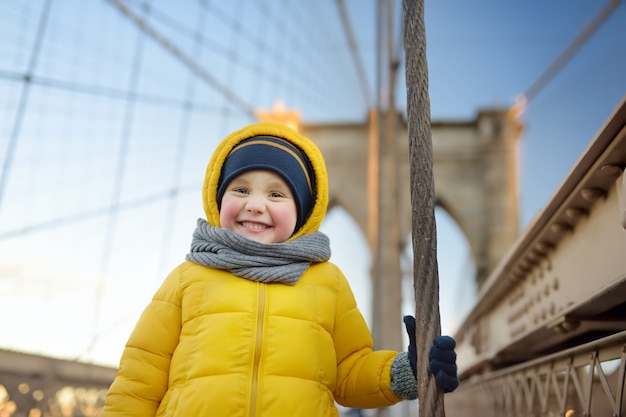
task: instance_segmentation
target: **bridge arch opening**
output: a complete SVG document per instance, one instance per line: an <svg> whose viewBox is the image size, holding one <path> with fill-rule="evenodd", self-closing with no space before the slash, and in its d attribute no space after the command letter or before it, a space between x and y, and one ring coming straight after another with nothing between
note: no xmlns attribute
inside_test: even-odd
<svg viewBox="0 0 626 417"><path fill-rule="evenodd" d="M342 206L334 205L328 212L321 226L320 230L330 238L331 252L331 261L341 269L348 280L353 291L359 307L366 321L371 329L372 317L372 284L371 279L372 257L368 247L367 239L354 219Z"/></svg>
<svg viewBox="0 0 626 417"><path fill-rule="evenodd" d="M442 333L453 334L476 300L478 289L475 279L476 267L471 251L469 242L459 224L443 205L437 205L435 209L437 232L437 243L440 292L440 309ZM372 258L365 236L354 219L343 207L335 205L329 210L320 230L329 236L332 254L331 261L339 266L349 281L360 309L369 325L372 323L372 280L371 276ZM407 244L401 262L401 268L404 274L402 286L403 298L402 314L415 314L412 265L413 253L410 234L406 239Z"/></svg>
<svg viewBox="0 0 626 417"><path fill-rule="evenodd" d="M475 279L476 267L471 251L469 240L456 220L443 206L437 205L435 209L435 217L437 232L437 251L439 286L439 308L442 334L454 335L457 329L476 301L478 292L478 285ZM403 273L403 280L402 285L403 299L402 314L414 314L415 308L413 281L413 249L411 245L412 240L410 234L406 238L407 244L401 260L401 266Z"/></svg>
<svg viewBox="0 0 626 417"><path fill-rule="evenodd" d="M454 334L464 318L469 312L477 299L478 289L478 284L475 279L477 271L468 239L459 224L444 206L438 205L435 209L435 215L437 230L437 251L439 278L441 327L444 334Z"/></svg>

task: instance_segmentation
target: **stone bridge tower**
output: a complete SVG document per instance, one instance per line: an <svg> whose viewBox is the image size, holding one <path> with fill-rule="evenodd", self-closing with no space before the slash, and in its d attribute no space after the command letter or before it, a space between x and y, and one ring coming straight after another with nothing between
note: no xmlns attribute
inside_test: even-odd
<svg viewBox="0 0 626 417"><path fill-rule="evenodd" d="M376 298L373 302L374 338L379 341L397 340L377 347L398 349L401 338L401 328L393 323L399 322L401 301L400 280L400 259L411 233L411 221L408 137L407 123L397 115L394 122L396 135L394 149L376 143L378 126L374 114L367 122L360 124L301 125L299 130L318 144L325 157L329 174L330 205L343 207L356 222L365 236L369 237L370 250L373 255L382 248L384 282L377 288L375 270L372 275ZM471 121L431 122L436 205L444 209L455 220L467 239L477 269L474 278L480 287L517 238L519 231L518 208L518 144L523 126L506 110L483 110ZM372 221L379 215L378 210L393 210L396 214L387 215L398 233L374 230L382 225ZM381 206L380 200L389 199L384 190L396 187L394 205ZM385 169L385 157L388 161Z"/></svg>
<svg viewBox="0 0 626 417"><path fill-rule="evenodd" d="M401 316L401 279L400 261L411 232L411 221L408 134L406 121L396 114L372 112L368 121L358 124L301 124L297 113L278 106L268 112L258 112L259 119L284 123L299 130L315 142L324 154L329 175L330 208L340 206L348 212L368 238L370 251L374 260L372 274L374 299L373 304L373 333L378 348L401 349L401 326L397 325ZM431 122L431 127L436 204L445 210L455 220L467 239L476 266L475 281L480 287L518 237L518 144L522 131L522 126L509 110L481 110L474 121ZM383 125L396 136L381 135Z"/></svg>

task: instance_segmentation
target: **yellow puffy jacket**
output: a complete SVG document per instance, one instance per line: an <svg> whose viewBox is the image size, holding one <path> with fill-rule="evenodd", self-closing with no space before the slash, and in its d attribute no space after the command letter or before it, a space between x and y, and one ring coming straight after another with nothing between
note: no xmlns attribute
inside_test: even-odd
<svg viewBox="0 0 626 417"><path fill-rule="evenodd" d="M101 417L124 416L142 417L163 416L223 416L227 417L262 416L286 417L299 416L338 416L335 403L357 408L384 407L402 400L390 389L390 368L397 351L372 351L372 339L346 279L341 271L330 262L312 264L295 286L256 282L235 276L226 271L214 269L187 261L175 268L166 279L143 313L127 343L120 362L119 371L107 395ZM243 139L258 135L271 135L286 138L301 148L311 160L316 177L317 195L312 213L304 225L292 238L318 230L326 212L328 198L327 175L322 154L312 142L284 126L270 123L257 123L235 132L222 141L208 164L203 191L203 200L208 224L220 226L215 197L221 166L233 146Z"/></svg>

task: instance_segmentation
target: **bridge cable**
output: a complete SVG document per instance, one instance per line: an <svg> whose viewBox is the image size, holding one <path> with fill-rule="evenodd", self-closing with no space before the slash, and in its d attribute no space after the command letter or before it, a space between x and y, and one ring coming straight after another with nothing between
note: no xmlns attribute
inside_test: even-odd
<svg viewBox="0 0 626 417"><path fill-rule="evenodd" d="M109 215L113 211L121 212L128 210L151 205L174 199L183 194L192 193L196 193L200 185L196 184L192 185L172 187L166 190L143 197L129 200L125 202L112 203L106 206L91 210L75 213L68 216L62 216L46 221L14 229L0 231L0 241L7 240L24 236L28 234L33 234L52 229L59 228L85 221L91 220Z"/></svg>
<svg viewBox="0 0 626 417"><path fill-rule="evenodd" d="M139 90L139 84L145 41L145 33L138 30L134 53L134 58L128 83L128 96L126 100L121 127L120 141L114 170L110 204L107 219L96 287L95 299L93 305L93 324L92 333L86 347L81 356L91 353L99 341L100 336L99 329L101 322L107 276L113 254L116 229L119 224L119 206L121 198L125 174L128 167L128 162L132 137L131 133L133 122L135 118L136 100L135 92Z"/></svg>
<svg viewBox="0 0 626 417"><path fill-rule="evenodd" d="M32 84L31 79L39 59L39 54L43 40L49 17L52 0L47 0L44 5L41 14L27 71L22 78L24 82L12 130L7 148L6 155L0 173L0 206L1 208L5 190L13 163L13 158L17 148L20 132L25 115Z"/></svg>
<svg viewBox="0 0 626 417"><path fill-rule="evenodd" d="M566 49L528 89L521 97L517 98L516 106L521 111L530 101L536 97L539 93L548 83L562 68L580 48L595 32L609 16L619 5L621 0L611 0L600 12L584 29Z"/></svg>
<svg viewBox="0 0 626 417"><path fill-rule="evenodd" d="M435 337L440 334L439 293L437 262L434 187L433 170L433 153L430 126L430 105L428 93L428 78L424 18L424 1L403 0L404 42L405 49L407 102L412 219L413 268L414 279L416 331L418 367L417 377L418 381L419 417L445 417L443 394L439 389L433 376L428 370L428 351Z"/></svg>
<svg viewBox="0 0 626 417"><path fill-rule="evenodd" d="M120 0L106 0L118 8L122 14L131 19L138 27L142 31L160 44L168 51L176 57L196 74L220 93L231 101L245 113L253 118L256 118L254 110L251 106L238 96L228 87L223 85L199 64L153 28L143 19L132 11Z"/></svg>
<svg viewBox="0 0 626 417"><path fill-rule="evenodd" d="M171 181L173 186L172 190L177 190L180 186L184 163L185 154L188 148L190 126L192 115L192 105L185 105L183 109L178 127L178 139L176 142L176 149L173 161L174 165ZM174 220L176 212L176 207L177 195L173 195L168 201L167 207L165 213L161 238L158 271L162 271L166 269L167 250L170 242L170 237L174 232ZM201 56L204 37L201 30L206 24L208 11L205 7L201 12L197 14L195 25L197 36L194 36L193 47L193 56L197 57ZM193 102L198 80L191 72L188 76L185 94L185 103L189 103ZM234 74L234 71L230 71L229 74Z"/></svg>
<svg viewBox="0 0 626 417"><path fill-rule="evenodd" d="M366 101L368 108L372 108L372 96L369 89L364 65L358 49L354 34L346 8L344 0L337 0L336 2L346 38L347 38L352 58L355 65L361 86L362 92Z"/></svg>

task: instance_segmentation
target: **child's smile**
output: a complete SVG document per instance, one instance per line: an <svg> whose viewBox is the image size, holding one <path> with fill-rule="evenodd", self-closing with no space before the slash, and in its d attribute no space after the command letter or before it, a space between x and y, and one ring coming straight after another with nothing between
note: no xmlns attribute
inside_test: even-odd
<svg viewBox="0 0 626 417"><path fill-rule="evenodd" d="M253 170L242 173L229 183L222 199L220 214L220 222L222 227L229 229L250 239L264 243L273 243L284 242L293 234L297 220L297 214L296 203L290 188L281 176L271 171L263 170Z"/></svg>

